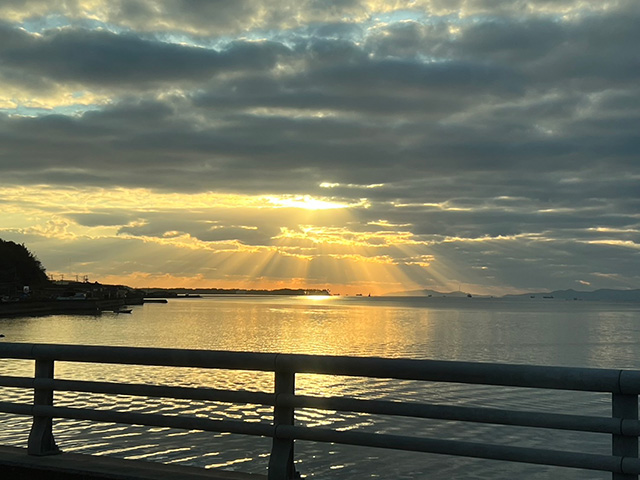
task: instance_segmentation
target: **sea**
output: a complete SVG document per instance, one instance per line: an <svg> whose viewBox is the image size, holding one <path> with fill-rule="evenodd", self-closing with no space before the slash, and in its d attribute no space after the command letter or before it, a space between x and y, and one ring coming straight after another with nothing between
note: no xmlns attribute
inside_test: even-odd
<svg viewBox="0 0 640 480"><path fill-rule="evenodd" d="M562 366L640 369L640 304L521 298L245 296L212 295L199 298L169 299L167 304L149 303L132 307L132 314L64 315L0 319L0 341L13 342L154 347L363 356ZM272 440L266 438L217 433L56 419L54 426L55 439L63 451L265 474ZM318 479L609 479L610 473L412 452L296 441L296 468L305 478ZM296 392L311 395L342 395L347 397L605 416L611 415L611 394L591 393L316 375L297 375ZM549 430L302 409L297 412L296 422L301 425L529 447L610 454L610 436ZM163 367L103 365L57 362L56 378L273 391L273 373ZM205 418L269 422L273 411L269 406L56 392L55 405L151 413L193 415ZM30 418L0 413L0 444L26 447ZM0 375L33 375L33 361L2 359L0 363ZM0 401L31 402L32 392L14 388L0 388Z"/></svg>

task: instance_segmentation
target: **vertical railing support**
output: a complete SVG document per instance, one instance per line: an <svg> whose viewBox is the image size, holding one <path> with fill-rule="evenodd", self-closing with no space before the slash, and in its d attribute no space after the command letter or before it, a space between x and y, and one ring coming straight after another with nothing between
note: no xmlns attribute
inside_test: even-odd
<svg viewBox="0 0 640 480"><path fill-rule="evenodd" d="M279 368L276 359L275 378L275 392L276 398L274 410L274 434L268 469L268 480L291 480L300 478L299 473L295 471L294 460L294 443L293 439L288 439L278 438L278 427L284 425L294 425L294 408L282 406L279 401L280 396L286 394L294 395L295 391L295 372L285 369Z"/></svg>
<svg viewBox="0 0 640 480"><path fill-rule="evenodd" d="M615 456L638 458L638 437L635 435L624 435L624 420L638 420L638 396L619 393L613 393L612 402L612 417L621 419L621 435L612 435L612 454ZM612 474L613 480L637 480L638 476L634 474L616 473Z"/></svg>
<svg viewBox="0 0 640 480"><path fill-rule="evenodd" d="M56 445L52 430L53 419L49 416L34 415L32 427L29 435L28 442L27 451L29 455L51 455L61 453L60 449ZM36 359L35 364L35 379L53 379L54 375L54 361L50 359ZM34 406L53 406L53 389L41 388L36 387L34 390Z"/></svg>

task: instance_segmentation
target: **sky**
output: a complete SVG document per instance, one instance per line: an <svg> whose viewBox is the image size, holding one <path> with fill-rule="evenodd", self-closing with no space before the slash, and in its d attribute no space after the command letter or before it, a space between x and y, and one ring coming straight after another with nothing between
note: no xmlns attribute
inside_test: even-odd
<svg viewBox="0 0 640 480"><path fill-rule="evenodd" d="M635 0L417 0L413 1L319 0L166 0L6 0L0 3L0 238L26 244L56 279L88 276L89 280L140 287L325 288L340 294L380 294L417 289L458 290L491 295L559 289L640 288L640 4Z"/></svg>

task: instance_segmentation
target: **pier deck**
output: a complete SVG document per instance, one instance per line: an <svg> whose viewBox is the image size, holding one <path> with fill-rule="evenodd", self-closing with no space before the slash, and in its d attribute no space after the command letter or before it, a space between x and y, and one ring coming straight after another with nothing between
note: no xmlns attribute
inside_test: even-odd
<svg viewBox="0 0 640 480"><path fill-rule="evenodd" d="M177 465L171 465L145 461L120 459L111 457L69 453L47 456L29 456L24 448L5 446L0 446L0 477L4 480L104 480L164 480L174 479L187 480L266 480L266 475L252 474L228 471L217 469L207 469Z"/></svg>

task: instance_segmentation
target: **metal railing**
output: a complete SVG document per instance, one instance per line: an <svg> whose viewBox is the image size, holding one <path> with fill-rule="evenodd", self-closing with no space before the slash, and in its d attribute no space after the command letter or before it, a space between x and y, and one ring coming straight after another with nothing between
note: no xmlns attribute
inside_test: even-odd
<svg viewBox="0 0 640 480"><path fill-rule="evenodd" d="M611 472L614 480L637 479L640 469L638 456L640 371L398 359L148 348L39 344L1 343L0 358L35 360L35 377L0 376L0 386L34 389L34 404L0 402L0 412L33 416L33 422L27 446L30 455L44 455L60 453L52 432L52 419L61 418L233 433L271 437L273 441L268 468L268 480L288 480L299 477L294 464L294 440L303 440L462 456ZM295 391L296 373L393 379L612 393L612 415L603 417L405 402L297 395ZM297 408L306 408L375 414L600 433L611 435L612 453L607 455L419 437L300 426L295 424L295 413ZM54 379L54 365L57 361L201 368L274 372L274 391L267 392ZM273 406L273 423L207 419L191 416L177 416L54 406L53 391L83 392L255 404Z"/></svg>

